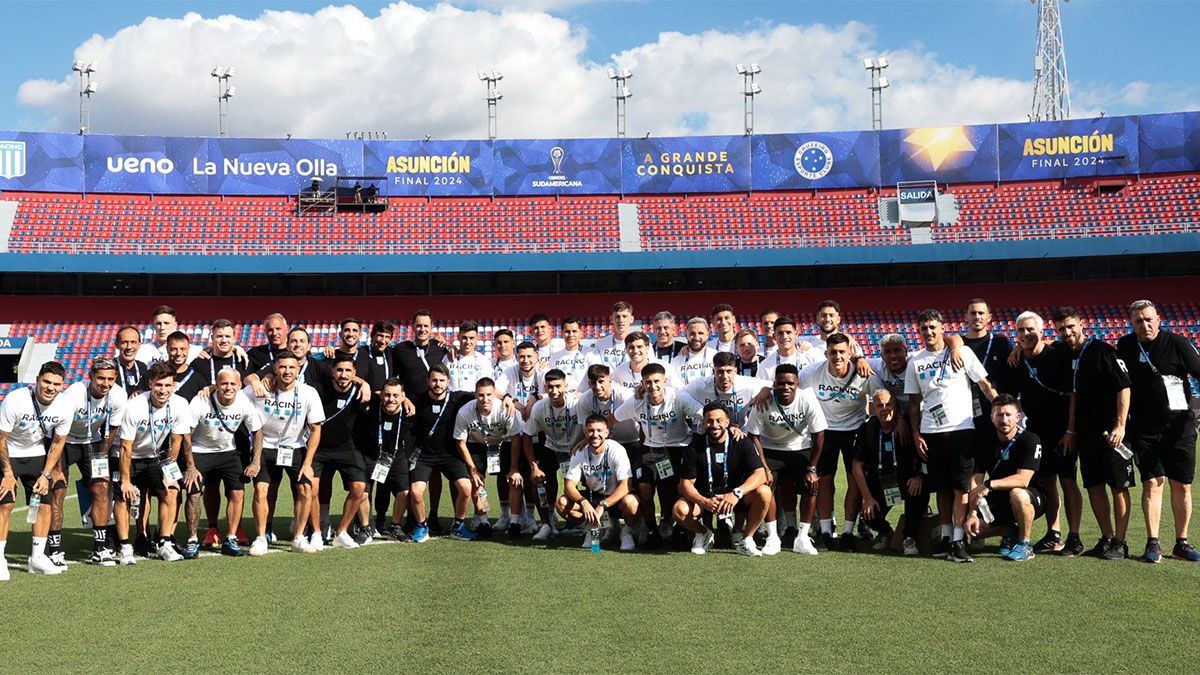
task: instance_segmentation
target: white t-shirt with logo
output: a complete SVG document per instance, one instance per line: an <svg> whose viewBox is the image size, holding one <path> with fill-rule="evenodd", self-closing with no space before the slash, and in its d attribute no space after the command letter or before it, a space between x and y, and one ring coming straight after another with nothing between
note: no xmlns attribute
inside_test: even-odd
<svg viewBox="0 0 1200 675"><path fill-rule="evenodd" d="M528 378L522 375L518 364L507 369L501 378L496 381L496 389L511 396L520 406L524 406L531 398L536 399L545 393L544 380L541 372L536 366Z"/></svg>
<svg viewBox="0 0 1200 675"><path fill-rule="evenodd" d="M517 366L517 361L514 355L514 357L501 361L493 361L493 369L492 378L498 385L501 379L509 369Z"/></svg>
<svg viewBox="0 0 1200 675"><path fill-rule="evenodd" d="M568 390L575 390L580 388L581 383L586 382L587 371L590 366L602 362L599 354L581 347L575 350L569 351L564 349L552 355L546 370L557 369L562 370L566 377Z"/></svg>
<svg viewBox="0 0 1200 675"><path fill-rule="evenodd" d="M939 433L973 429L973 397L970 387L970 382L977 382L987 377L986 371L972 350L968 349L960 350L965 367L956 371L951 364L951 349L945 348L937 352L922 350L909 358L905 378L905 394L921 394L922 402L921 433Z"/></svg>
<svg viewBox="0 0 1200 675"><path fill-rule="evenodd" d="M694 399L685 393L668 389L661 404L655 405L651 403L648 395L639 400L632 396L616 409L615 415L618 420L632 420L641 426L644 437L644 446L652 448L679 447L690 445L693 429L699 425L702 415L702 406Z"/></svg>
<svg viewBox="0 0 1200 675"><path fill-rule="evenodd" d="M582 421L569 401L564 402L563 407L554 407L551 398L543 398L536 403L530 413L529 419L525 421L524 433L536 439L538 433L545 433L545 446L562 454L568 453L575 444L583 438L583 428Z"/></svg>
<svg viewBox="0 0 1200 675"><path fill-rule="evenodd" d="M247 387L243 391L253 402L262 420L263 438L263 447L273 449L285 448L296 449L304 446L308 438L307 425L324 423L325 419L324 409L318 392L312 387L301 382L296 382L291 390L280 392L269 390L264 398L255 398L251 387Z"/></svg>
<svg viewBox="0 0 1200 675"><path fill-rule="evenodd" d="M638 387L642 379L641 372L634 372L628 361L614 368L611 373L611 377L615 389L617 384L631 394ZM665 367L668 387L679 389L684 388L684 383L680 377L678 371L672 364L652 358L646 363L659 363Z"/></svg>
<svg viewBox="0 0 1200 675"><path fill-rule="evenodd" d="M479 410L477 400L471 400L460 408L457 414L452 435L455 440L464 440L474 444L489 445L498 445L524 429L524 423L518 410L509 415L501 398L493 397L491 413L484 415Z"/></svg>
<svg viewBox="0 0 1200 675"><path fill-rule="evenodd" d="M132 457L138 459L158 459L158 451L171 434L184 435L189 434L196 425L196 420L190 409L188 402L173 393L162 407L154 408L151 403L151 394L147 392L128 400L119 434L121 441L132 441Z"/></svg>
<svg viewBox="0 0 1200 675"><path fill-rule="evenodd" d="M813 391L820 405L829 429L837 431L857 431L867 419L867 409L872 391L869 379L859 376L852 364L849 366L847 376L839 378L829 373L829 365L826 360L811 365L800 372L800 385Z"/></svg>
<svg viewBox="0 0 1200 675"><path fill-rule="evenodd" d="M477 351L468 355L459 355L454 361L450 361L449 355L442 360L449 372L449 386L451 391L460 391L473 393L478 379L485 377L492 377L493 367L490 359Z"/></svg>
<svg viewBox="0 0 1200 675"><path fill-rule="evenodd" d="M736 353L734 340L726 341L721 341L718 336L714 336L707 342L707 347L717 352Z"/></svg>
<svg viewBox="0 0 1200 675"><path fill-rule="evenodd" d="M544 370L549 362L552 355L565 349L565 341L561 338L552 338L547 345L536 347L539 366Z"/></svg>
<svg viewBox="0 0 1200 675"><path fill-rule="evenodd" d="M97 398L91 396L91 385L88 380L72 384L55 399L53 406L63 410L56 415L66 419L54 429L55 436L66 436L69 444L86 444L100 441L106 436L105 429L111 432L120 428L128 398L124 389L118 385L114 385L105 397Z"/></svg>
<svg viewBox="0 0 1200 675"><path fill-rule="evenodd" d="M765 410L754 409L750 412L744 430L748 434L757 435L764 449L783 451L801 451L811 447L811 434L825 431L828 427L820 405L811 389L798 389L791 404L784 406L774 399Z"/></svg>
<svg viewBox="0 0 1200 675"><path fill-rule="evenodd" d="M57 398L49 405L35 404L35 396L31 387L25 386L10 392L0 404L0 430L9 433L7 444L9 457L16 458L40 457L46 454L46 445L52 438L58 428L71 420L69 411L64 407L56 408Z"/></svg>
<svg viewBox="0 0 1200 675"><path fill-rule="evenodd" d="M593 454L590 446L583 447L572 456L569 467L564 475L564 480L570 481L583 482L587 489L594 493L610 496L615 490L618 482L633 477L627 450L618 442L608 438L600 455Z"/></svg>
<svg viewBox="0 0 1200 675"><path fill-rule="evenodd" d="M262 429L262 420L257 408L245 393L239 390L230 406L222 406L218 400L214 405L213 396L205 397L198 394L192 401L190 405L192 413L198 421L192 435L192 449L194 453L205 454L236 451L235 433L243 425L252 434Z"/></svg>
<svg viewBox="0 0 1200 675"><path fill-rule="evenodd" d="M628 399L633 397L633 393L614 386L611 390L611 395L607 401L598 401L590 389L582 394L574 406L579 420L584 424L589 415L598 414L615 417L615 410ZM639 438L637 425L632 421L627 420L616 422L610 429L609 438L619 443L637 442Z"/></svg>
<svg viewBox="0 0 1200 675"><path fill-rule="evenodd" d="M683 391L703 406L713 402L718 402L729 412L731 423L736 426L744 425L751 408L753 398L764 388L771 388L772 382L758 378L739 375L734 375L731 391L718 391L715 376L693 381Z"/></svg>
<svg viewBox="0 0 1200 675"><path fill-rule="evenodd" d="M624 338L618 338L613 334L607 334L594 342L591 348L600 358L602 363L612 368L628 361L628 357L625 348Z"/></svg>
<svg viewBox="0 0 1200 675"><path fill-rule="evenodd" d="M675 367L685 385L712 375L714 371L713 358L719 351L710 346L705 346L699 353L693 353L690 349L685 349L671 359L671 365Z"/></svg>
<svg viewBox="0 0 1200 675"><path fill-rule="evenodd" d="M905 391L906 369L896 373L892 373L881 357L870 357L868 362L873 371L870 381L872 393L886 388L901 407L901 413L905 415L909 396ZM907 359L910 360L923 350L909 352Z"/></svg>
<svg viewBox="0 0 1200 675"><path fill-rule="evenodd" d="M802 353L797 350L788 356L783 356L777 351L765 357L759 364L757 373L759 377L773 382L776 370L780 364L787 363L794 365L801 371L816 362L824 360L824 352L811 349Z"/></svg>

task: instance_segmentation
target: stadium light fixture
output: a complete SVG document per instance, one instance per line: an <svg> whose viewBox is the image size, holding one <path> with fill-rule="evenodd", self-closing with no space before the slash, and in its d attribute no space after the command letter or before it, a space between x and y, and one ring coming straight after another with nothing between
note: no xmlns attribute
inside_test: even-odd
<svg viewBox="0 0 1200 675"><path fill-rule="evenodd" d="M870 82L869 87L872 97L872 113L873 129L878 130L882 128L882 90L891 86L887 78L882 76L882 71L890 66L885 56L880 56L875 59L867 58L863 60L864 66L870 75Z"/></svg>
<svg viewBox="0 0 1200 675"><path fill-rule="evenodd" d="M86 134L90 129L90 96L97 92L98 84L91 79L91 75L99 70L97 62L85 62L81 60L75 60L72 65L72 71L79 74L79 94L80 100L79 123L79 134Z"/></svg>
<svg viewBox="0 0 1200 675"><path fill-rule="evenodd" d="M615 86L616 118L617 138L623 138L626 134L626 107L628 99L632 97L632 91L625 83L634 76L632 72L628 67L623 67L618 70L616 67L608 67L607 72L609 79L613 81Z"/></svg>
<svg viewBox="0 0 1200 675"><path fill-rule="evenodd" d="M485 100L487 105L488 123L488 140L494 140L498 132L497 104L503 97L496 84L503 79L503 75L497 70L487 71L476 71L480 81L485 82Z"/></svg>
<svg viewBox="0 0 1200 675"><path fill-rule="evenodd" d="M873 59L867 58L863 60L864 69L868 70L872 70L875 66Z"/></svg>
<svg viewBox="0 0 1200 675"><path fill-rule="evenodd" d="M226 137L228 133L227 126L228 102L236 93L236 87L230 85L229 80L235 75L235 66L224 66L216 65L211 72L211 76L217 80L218 120L219 137Z"/></svg>
<svg viewBox="0 0 1200 675"><path fill-rule="evenodd" d="M736 64L736 70L743 78L743 87L742 92L744 99L744 124L745 134L750 135L754 134L754 98L763 92L761 86L755 82L755 77L761 73L761 68L757 62L753 62L747 65L740 63Z"/></svg>

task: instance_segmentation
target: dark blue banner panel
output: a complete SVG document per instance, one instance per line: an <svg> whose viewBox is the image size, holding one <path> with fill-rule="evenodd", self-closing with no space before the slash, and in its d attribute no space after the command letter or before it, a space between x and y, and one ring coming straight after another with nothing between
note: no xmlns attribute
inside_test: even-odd
<svg viewBox="0 0 1200 675"><path fill-rule="evenodd" d="M84 187L83 146L83 136L72 134L59 134L0 131L0 190L82 192Z"/></svg>
<svg viewBox="0 0 1200 675"><path fill-rule="evenodd" d="M477 140L448 141L367 141L363 143L365 174L375 176L387 176L388 184L383 194L394 196L476 196L492 194L493 160L490 143Z"/></svg>
<svg viewBox="0 0 1200 675"><path fill-rule="evenodd" d="M1193 171L1200 169L1200 112L1181 112L1138 116L1139 152L1139 162L1142 173Z"/></svg>
<svg viewBox="0 0 1200 675"><path fill-rule="evenodd" d="M999 180L1033 180L1138 173L1138 137L1136 117L1099 118L999 125Z"/></svg>
<svg viewBox="0 0 1200 675"><path fill-rule="evenodd" d="M631 139L625 141L622 156L622 177L624 193L684 193L749 191L751 187L750 141L748 136L706 136L690 137Z"/></svg>
<svg viewBox="0 0 1200 675"><path fill-rule="evenodd" d="M532 140L494 141L492 145L494 162L494 190L496 194L514 195L563 194L613 194L621 191L620 146L618 139L558 139L554 140Z"/></svg>
<svg viewBox="0 0 1200 675"><path fill-rule="evenodd" d="M879 135L873 131L850 132L762 135L754 136L752 148L752 184L754 190L780 190L853 187L878 185L880 177Z"/></svg>
<svg viewBox="0 0 1200 675"><path fill-rule="evenodd" d="M980 182L995 181L997 173L997 127L993 125L960 126L885 130L880 132L881 183L887 185L903 181L934 180L943 183Z"/></svg>

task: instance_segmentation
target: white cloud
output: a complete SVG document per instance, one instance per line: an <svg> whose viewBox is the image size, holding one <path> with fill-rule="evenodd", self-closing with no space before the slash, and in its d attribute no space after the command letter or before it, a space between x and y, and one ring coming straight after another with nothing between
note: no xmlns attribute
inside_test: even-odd
<svg viewBox="0 0 1200 675"><path fill-rule="evenodd" d="M74 58L100 62L100 90L92 101L93 129L99 133L213 135L216 131L216 82L208 75L214 64L237 65L237 95L230 104L230 131L237 136L341 137L348 131L386 131L390 137L478 138L486 135L484 89L475 71L494 68L504 72L498 124L502 137L606 136L614 134L613 90L603 64L587 59L587 30L541 10L566 7L581 0L541 0L492 12L495 0L478 0L474 10L444 4L428 9L397 2L371 17L352 6L322 8L313 12L268 11L255 18L190 14L178 19L148 18L109 37L95 35L75 50ZM629 47L611 59L635 70L627 116L629 134L741 133L743 96L734 63L756 61L763 67L755 121L757 133L870 128L871 119L863 56L888 55L891 87L883 93L885 126L931 125L1024 120L1032 89L1029 81L992 77L943 61L920 44L881 46L869 26L853 21L839 26L756 23L738 31L664 32L653 42ZM16 100L48 130L73 131L78 104L75 78L59 81L31 80L22 84ZM1154 97L1156 89L1136 82L1120 92L1122 102L1137 106Z"/></svg>

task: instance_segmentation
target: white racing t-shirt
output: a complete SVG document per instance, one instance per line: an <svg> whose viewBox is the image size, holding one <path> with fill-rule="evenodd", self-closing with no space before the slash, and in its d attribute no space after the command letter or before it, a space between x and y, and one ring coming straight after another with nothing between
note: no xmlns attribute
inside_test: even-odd
<svg viewBox="0 0 1200 675"><path fill-rule="evenodd" d="M53 403L53 407L62 409L57 415L64 418L64 422L58 425L54 430L55 436L66 436L69 444L85 444L101 441L110 432L120 428L128 398L124 389L118 385L114 385L105 397L96 398L90 395L91 386L89 381L82 381L73 384L60 394Z"/></svg>
<svg viewBox="0 0 1200 675"><path fill-rule="evenodd" d="M594 454L590 446L585 446L572 455L569 467L564 475L564 480L569 481L583 482L587 489L594 493L610 496L615 490L618 481L626 480L632 477L631 466L627 451L621 444L609 438L599 455Z"/></svg>
<svg viewBox="0 0 1200 675"><path fill-rule="evenodd" d="M611 376L614 386L618 385L630 393L638 387L642 379L641 372L634 372L628 361L614 368L611 372ZM668 386L677 389L682 389L684 384L676 369L672 364L652 358L646 363L659 363L664 366L666 373Z"/></svg>
<svg viewBox="0 0 1200 675"><path fill-rule="evenodd" d="M703 406L713 402L719 402L729 414L732 424L739 426L744 424L751 408L753 398L764 388L771 388L772 383L758 378L739 375L735 375L731 391L718 391L715 376L693 381L683 391Z"/></svg>
<svg viewBox="0 0 1200 675"><path fill-rule="evenodd" d="M194 453L204 454L236 451L235 433L243 425L252 434L262 429L262 420L257 408L248 396L239 390L230 406L224 406L212 396L206 397L198 395L193 399L190 405L191 410L198 422L192 434L192 448Z"/></svg>
<svg viewBox="0 0 1200 675"><path fill-rule="evenodd" d="M906 409L908 402L909 396L905 391L906 370L896 373L891 372L882 358L874 357L868 359L869 364L874 372L870 379L871 392L887 389L900 406L902 414L907 414ZM910 360L921 351L914 351L909 353L908 358Z"/></svg>
<svg viewBox="0 0 1200 675"><path fill-rule="evenodd" d="M454 361L450 361L448 356L443 359L443 363L449 371L449 381L450 391L460 391L474 393L477 380L484 377L492 377L493 367L490 359L477 351L469 355L460 355Z"/></svg>
<svg viewBox="0 0 1200 675"><path fill-rule="evenodd" d="M536 439L538 433L545 433L545 446L562 454L568 453L574 445L583 438L583 430L582 421L569 401L565 401L563 407L554 407L550 398L543 398L536 403L530 413L529 419L525 421L524 433Z"/></svg>
<svg viewBox="0 0 1200 675"><path fill-rule="evenodd" d="M515 357L506 360L493 362L493 368L492 379L499 385L501 379L509 369L517 366L517 361Z"/></svg>
<svg viewBox="0 0 1200 675"><path fill-rule="evenodd" d="M587 417L593 414L599 414L607 416L615 416L616 409L629 398L633 397L632 392L627 392L617 387L612 387L612 393L608 401L598 401L590 389L582 394L574 405L580 424L585 424ZM636 423L627 420L616 422L610 429L609 438L619 443L637 442L639 437Z"/></svg>
<svg viewBox="0 0 1200 675"><path fill-rule="evenodd" d="M800 372L800 385L813 391L820 405L829 429L837 431L857 431L867 419L867 408L872 390L869 378L860 377L851 363L846 377L838 378L829 373L829 363L824 360L811 365Z"/></svg>
<svg viewBox="0 0 1200 675"><path fill-rule="evenodd" d="M626 352L624 338L618 338L612 334L608 334L599 338L592 344L591 348L600 358L602 363L612 368L620 364L628 361L628 356Z"/></svg>
<svg viewBox="0 0 1200 675"><path fill-rule="evenodd" d="M564 371L569 391L580 388L581 383L586 382L587 371L590 366L601 362L599 354L581 347L573 351L563 350L552 355L546 370L557 369Z"/></svg>
<svg viewBox="0 0 1200 675"><path fill-rule="evenodd" d="M750 413L744 429L747 434L757 435L764 449L783 451L801 451L811 447L811 434L826 431L827 425L821 407L811 389L798 389L791 404L782 407L776 399L772 401L765 410L753 409Z"/></svg>
<svg viewBox="0 0 1200 675"><path fill-rule="evenodd" d="M682 447L690 444L693 430L700 422L702 414L702 406L694 399L685 393L668 389L661 404L655 405L650 403L648 395L641 400L631 397L616 409L615 415L618 420L632 420L641 426L644 438L644 445L651 448Z"/></svg>
<svg viewBox="0 0 1200 675"><path fill-rule="evenodd" d="M921 394L922 402L921 433L938 433L973 429L973 397L969 382L977 382L987 377L986 371L972 350L968 349L961 350L964 368L956 371L950 363L951 349L945 348L937 352L922 350L909 358L905 378L905 394Z"/></svg>
<svg viewBox="0 0 1200 675"><path fill-rule="evenodd" d="M511 396L520 406L524 406L531 398L536 399L545 393L544 381L541 373L536 366L529 377L522 375L518 365L513 365L506 370L501 379L496 381L496 389Z"/></svg>
<svg viewBox="0 0 1200 675"><path fill-rule="evenodd" d="M10 392L0 404L0 431L9 433L7 444L9 457L18 458L38 457L46 454L48 444L58 427L70 421L69 411L64 408L55 408L58 397L47 407L36 401L31 387L25 386Z"/></svg>
<svg viewBox="0 0 1200 675"><path fill-rule="evenodd" d="M498 445L524 429L524 423L519 412L515 411L510 415L506 410L503 401L493 396L492 411L486 415L480 413L477 400L471 400L460 408L457 414L452 434L455 440L464 440L474 444L489 445Z"/></svg>
<svg viewBox="0 0 1200 675"><path fill-rule="evenodd" d="M707 348L711 349L717 352L721 352L736 353L735 348L735 341L731 339L730 341L721 341L718 336L714 336L707 342Z"/></svg>
<svg viewBox="0 0 1200 675"><path fill-rule="evenodd" d="M121 441L132 441L132 457L136 459L157 459L159 450L172 434L188 435L196 425L196 420L187 402L180 396L173 394L162 407L155 408L150 404L151 394L147 392L128 400L119 434Z"/></svg>
<svg viewBox="0 0 1200 675"><path fill-rule="evenodd" d="M280 392L269 390L264 398L255 398L251 387L246 387L243 391L252 401L262 420L263 438L263 447L273 449L285 448L294 449L304 446L308 437L307 425L324 423L325 418L323 405L317 392L313 387L297 381L291 390Z"/></svg>
<svg viewBox="0 0 1200 675"><path fill-rule="evenodd" d="M813 363L824 360L824 352L811 349L802 353L796 350L790 356L783 356L777 351L765 357L759 364L757 373L759 377L773 382L776 370L780 364L787 363L794 365L801 371Z"/></svg>
<svg viewBox="0 0 1200 675"><path fill-rule="evenodd" d="M713 358L719 351L706 345L699 353L692 353L690 349L685 349L671 359L671 365L675 367L685 385L712 375L714 371Z"/></svg>
<svg viewBox="0 0 1200 675"><path fill-rule="evenodd" d="M552 355L565 349L565 341L561 338L552 338L547 345L539 346L536 347L540 367L544 370L549 362Z"/></svg>

